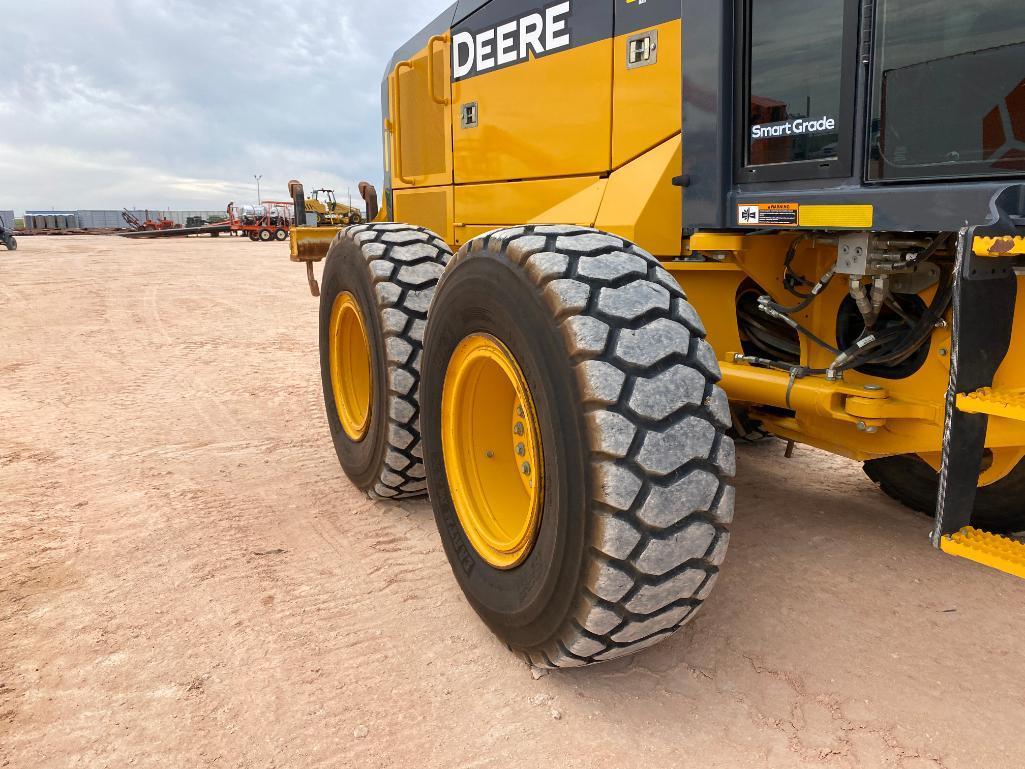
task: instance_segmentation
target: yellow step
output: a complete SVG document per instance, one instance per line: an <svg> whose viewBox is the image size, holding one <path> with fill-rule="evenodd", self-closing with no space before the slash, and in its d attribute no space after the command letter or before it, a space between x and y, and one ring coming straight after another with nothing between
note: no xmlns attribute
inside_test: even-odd
<svg viewBox="0 0 1025 769"><path fill-rule="evenodd" d="M973 251L977 256L992 257L1015 256L1025 254L1025 237L1019 236L1003 236L999 237L976 237L973 242Z"/></svg>
<svg viewBox="0 0 1025 769"><path fill-rule="evenodd" d="M1025 421L1025 390L1002 390L991 388L983 388L968 394L958 394L957 399L957 407L961 412L984 414L1016 420Z"/></svg>
<svg viewBox="0 0 1025 769"><path fill-rule="evenodd" d="M946 553L967 559L1012 575L1025 579L1025 544L1005 537L970 527L966 527L953 535L943 537L941 541L941 550Z"/></svg>

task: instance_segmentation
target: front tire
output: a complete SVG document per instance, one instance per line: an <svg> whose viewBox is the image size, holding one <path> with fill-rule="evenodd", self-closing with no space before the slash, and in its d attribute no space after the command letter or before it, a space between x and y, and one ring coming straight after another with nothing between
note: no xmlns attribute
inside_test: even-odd
<svg viewBox="0 0 1025 769"><path fill-rule="evenodd" d="M866 461L863 466L864 472L887 495L915 511L935 516L939 483L939 475L935 469L917 455L899 455ZM1005 477L989 485L978 489L971 521L972 526L987 531L1003 534L1025 531L1025 459Z"/></svg>
<svg viewBox="0 0 1025 769"><path fill-rule="evenodd" d="M326 410L333 443L344 472L357 487L375 498L397 499L424 495L426 488L420 432L419 386L423 335L430 301L451 251L443 241L428 230L401 224L378 224L347 228L338 234L328 253L323 274L320 309L320 361Z"/></svg>
<svg viewBox="0 0 1025 769"><path fill-rule="evenodd" d="M714 586L728 543L734 495L728 481L735 467L728 401L719 387L719 367L699 319L677 283L652 256L621 238L579 227L536 227L497 231L466 244L446 271L432 305L425 343L422 394L427 481L441 537L455 575L473 608L510 648L538 667L574 667L621 657L664 640L692 617ZM478 543L489 540L487 511L504 510L509 484L489 483L504 492L482 502L464 489L475 473L488 481L491 470L469 472L475 463L510 462L513 476L525 455L544 457L535 474L544 482L539 521L525 555L516 537L508 537L513 558L508 563ZM490 345L500 368L522 372L522 387L509 375L516 398L494 399L501 378L484 371L460 403L450 395L466 372L467 350ZM537 447L521 451L516 418L500 412L519 402L530 402L537 417ZM460 445L455 415L486 428L471 447ZM525 531L533 522L527 506L504 530ZM470 399L480 397L478 415Z"/></svg>
<svg viewBox="0 0 1025 769"><path fill-rule="evenodd" d="M260 241L265 243L269 242L273 239L274 235L271 231L266 229L261 229L259 233L258 237Z"/></svg>

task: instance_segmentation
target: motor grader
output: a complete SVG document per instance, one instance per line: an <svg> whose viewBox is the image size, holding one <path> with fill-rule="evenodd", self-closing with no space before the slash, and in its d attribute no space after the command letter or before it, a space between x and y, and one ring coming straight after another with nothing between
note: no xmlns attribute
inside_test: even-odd
<svg viewBox="0 0 1025 769"><path fill-rule="evenodd" d="M1025 528L1025 14L1019 0L709 0L459 0L394 54L383 82L384 188L376 221L339 230L327 253L320 293L320 349L327 418L339 459L351 482L375 498L398 499L428 494L454 575L477 613L509 647L538 667L579 666L623 656L666 639L692 617L713 588L726 552L734 510L735 441L765 434L850 457L889 495L934 517L935 547L1025 577L1025 546L1002 536ZM324 256L293 229L293 259L309 263Z"/></svg>
<svg viewBox="0 0 1025 769"><path fill-rule="evenodd" d="M307 214L315 217L317 225L323 227L358 224L363 222L362 214L355 208L337 201L333 190L323 188L312 191L309 197L305 199L303 208Z"/></svg>

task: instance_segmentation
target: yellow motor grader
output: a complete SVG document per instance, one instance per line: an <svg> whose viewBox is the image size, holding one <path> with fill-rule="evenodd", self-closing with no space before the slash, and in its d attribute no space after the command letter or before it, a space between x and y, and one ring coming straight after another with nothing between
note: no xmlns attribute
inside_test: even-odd
<svg viewBox="0 0 1025 769"><path fill-rule="evenodd" d="M692 618L712 589L727 549L734 506L735 440L762 432L850 457L890 496L934 516L933 545L1025 578L1025 546L1004 535L1025 529L1025 28L1022 0L459 0L395 53L383 82L385 174L381 213L371 223L341 229L327 251L320 296L320 347L327 418L339 459L352 483L376 498L398 499L429 494L446 553L470 604L511 648L537 666L578 666L619 657L660 642ZM293 229L293 259L310 264L328 249L311 248Z"/></svg>

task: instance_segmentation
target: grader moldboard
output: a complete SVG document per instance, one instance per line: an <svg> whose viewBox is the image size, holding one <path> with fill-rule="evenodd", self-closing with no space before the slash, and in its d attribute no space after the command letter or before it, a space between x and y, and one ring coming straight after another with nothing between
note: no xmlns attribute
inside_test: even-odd
<svg viewBox="0 0 1025 769"><path fill-rule="evenodd" d="M856 459L887 494L935 517L934 546L1025 578L1025 545L999 535L1025 529L1025 18L1020 0L569 0L542 5L524 0L460 0L394 54L384 81L385 186L375 222L339 230L327 251L293 230L293 259L310 263L326 255L320 306L321 363L328 420L342 466L353 483L374 497L393 499L429 494L454 575L477 613L509 647L539 667L578 666L622 656L662 641L691 618L712 590L726 551L734 508L735 439L763 432Z"/></svg>

